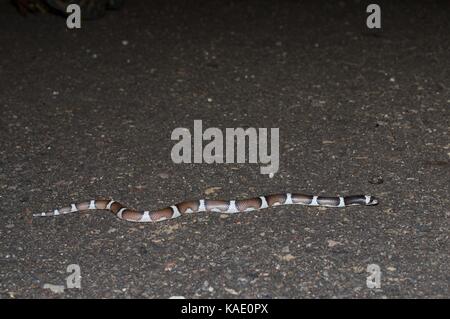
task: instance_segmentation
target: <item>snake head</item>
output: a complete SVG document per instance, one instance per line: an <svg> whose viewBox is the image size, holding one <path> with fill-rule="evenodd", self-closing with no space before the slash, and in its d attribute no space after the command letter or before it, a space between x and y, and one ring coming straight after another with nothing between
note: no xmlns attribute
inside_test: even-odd
<svg viewBox="0 0 450 319"><path fill-rule="evenodd" d="M377 205L379 202L379 200L374 196L367 195L365 196L366 198L366 205L369 206Z"/></svg>

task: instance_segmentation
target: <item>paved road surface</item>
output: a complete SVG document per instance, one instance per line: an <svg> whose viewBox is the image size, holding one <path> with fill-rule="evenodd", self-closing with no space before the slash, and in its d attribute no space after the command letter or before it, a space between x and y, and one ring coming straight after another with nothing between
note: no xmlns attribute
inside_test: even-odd
<svg viewBox="0 0 450 319"><path fill-rule="evenodd" d="M189 297L277 298L358 297L449 297L449 202L450 12L448 2L396 6L381 2L383 31L371 32L364 28L364 6L354 0L323 4L289 1L268 3L215 0L192 2L159 1L129 1L122 11L109 13L102 19L83 23L81 30L68 30L62 17L47 15L22 17L4 0L0 5L0 135L0 298L134 297L165 298L175 295ZM98 196L110 196L136 208L155 209L190 198L238 198L285 191L327 194L369 193L380 197L380 206L339 209L289 207L231 216L199 214L163 223L141 225L123 222L103 211L45 219L32 219L30 214ZM175 142L169 138L176 127L193 128L194 119L203 119L203 127L233 127L280 128L280 168L273 178L260 174L260 164L174 164L169 154ZM64 285L70 263L81 266L82 288L56 293L42 287L46 284ZM378 264L382 270L380 290L366 287L367 265Z"/></svg>

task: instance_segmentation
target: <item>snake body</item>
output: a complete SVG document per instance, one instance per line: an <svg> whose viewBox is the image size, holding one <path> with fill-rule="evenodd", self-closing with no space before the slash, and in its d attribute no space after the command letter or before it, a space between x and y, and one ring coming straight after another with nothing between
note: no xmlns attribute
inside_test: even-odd
<svg viewBox="0 0 450 319"><path fill-rule="evenodd" d="M292 193L286 193L282 194L275 194L240 200L204 200L206 199L185 201L156 211L140 211L129 208L114 200L110 199L95 199L88 201L72 204L70 206L32 215L36 217L44 217L61 215L89 210L107 210L116 215L119 219L134 222L157 222L172 219L187 214L201 212L215 212L229 214L259 210L276 206L297 204L298 205L330 207L344 207L356 205L361 205L370 206L378 204L378 200L375 196L366 195L340 196L336 197L316 196Z"/></svg>

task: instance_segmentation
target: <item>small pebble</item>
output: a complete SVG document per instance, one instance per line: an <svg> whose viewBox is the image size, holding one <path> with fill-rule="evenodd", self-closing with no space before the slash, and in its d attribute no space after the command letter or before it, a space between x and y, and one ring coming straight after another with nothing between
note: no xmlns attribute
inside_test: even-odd
<svg viewBox="0 0 450 319"><path fill-rule="evenodd" d="M225 286L224 290L229 293L233 295L238 295L239 293L235 290L231 288L226 288Z"/></svg>
<svg viewBox="0 0 450 319"><path fill-rule="evenodd" d="M169 178L169 174L167 173L162 172L164 173L159 173L158 176L163 179L165 179Z"/></svg>
<svg viewBox="0 0 450 319"><path fill-rule="evenodd" d="M380 176L376 176L372 177L369 181L370 184L382 184L384 181L382 177Z"/></svg>

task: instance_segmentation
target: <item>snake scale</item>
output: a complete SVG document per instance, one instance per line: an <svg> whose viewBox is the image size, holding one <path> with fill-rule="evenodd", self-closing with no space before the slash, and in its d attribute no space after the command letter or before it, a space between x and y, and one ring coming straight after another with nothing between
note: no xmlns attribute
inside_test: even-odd
<svg viewBox="0 0 450 319"><path fill-rule="evenodd" d="M48 212L33 214L36 217L42 216L42 217L62 215L75 212L79 212L89 210L107 210L116 215L119 219L134 222L157 222L172 219L187 214L201 212L216 212L229 214L236 213L253 211L281 205L294 205L292 204L311 206L334 207L344 207L356 205L372 206L378 204L378 200L375 196L366 195L340 196L336 197L316 196L292 193L285 193L283 194L275 194L240 200L204 200L206 199L185 201L156 211L140 211L129 208L114 200L110 199L98 199L72 204L70 206Z"/></svg>

